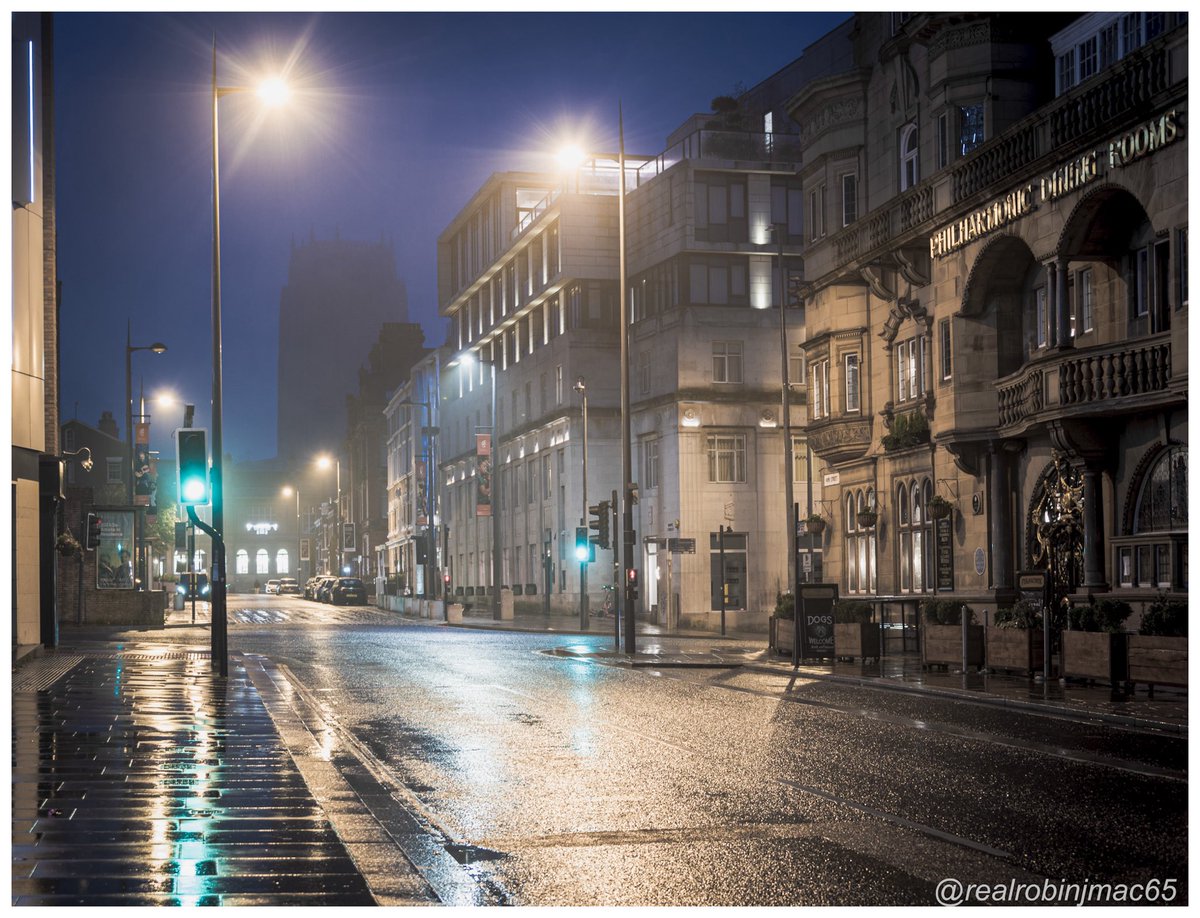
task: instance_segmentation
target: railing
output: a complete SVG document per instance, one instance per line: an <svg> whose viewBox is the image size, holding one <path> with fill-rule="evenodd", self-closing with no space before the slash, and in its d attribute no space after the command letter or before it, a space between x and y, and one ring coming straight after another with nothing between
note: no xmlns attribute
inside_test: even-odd
<svg viewBox="0 0 1200 918"><path fill-rule="evenodd" d="M662 173L683 160L710 159L761 163L796 164L802 161L799 135L704 130L694 132L641 166L636 172L636 185Z"/></svg>
<svg viewBox="0 0 1200 918"><path fill-rule="evenodd" d="M560 189L554 189L524 214L510 233L510 240L514 241L538 219L549 207L553 205L560 195Z"/></svg>
<svg viewBox="0 0 1200 918"><path fill-rule="evenodd" d="M1171 349L1169 332L1135 343L1123 342L1082 350L1069 350L1042 359L1035 365L1024 368L1017 374L997 382L999 423L1001 427L1022 423L1048 409L1078 407L1166 391L1171 380Z"/></svg>

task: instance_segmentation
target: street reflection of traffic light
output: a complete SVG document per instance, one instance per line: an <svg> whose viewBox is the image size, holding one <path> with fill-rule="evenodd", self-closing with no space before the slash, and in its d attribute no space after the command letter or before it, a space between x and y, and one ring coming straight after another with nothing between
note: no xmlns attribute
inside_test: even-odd
<svg viewBox="0 0 1200 918"><path fill-rule="evenodd" d="M202 428L181 428L176 431L178 482L178 494L180 502L187 505L207 505L210 501L210 486L207 443L207 430Z"/></svg>

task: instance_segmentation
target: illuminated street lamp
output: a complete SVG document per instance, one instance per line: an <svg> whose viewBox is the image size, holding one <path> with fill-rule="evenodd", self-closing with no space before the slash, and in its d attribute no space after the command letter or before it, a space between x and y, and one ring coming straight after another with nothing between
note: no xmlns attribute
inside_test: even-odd
<svg viewBox="0 0 1200 918"><path fill-rule="evenodd" d="M301 568L302 560L301 543L300 504L300 493L299 488L294 488L289 485L285 485L280 492L283 497L288 497L295 496L295 502L297 543L296 568L298 579L301 579L303 573Z"/></svg>
<svg viewBox="0 0 1200 918"><path fill-rule="evenodd" d="M213 42L211 91L212 109L212 196L213 216L212 289L212 335L213 363L211 428L212 440L211 500L212 510L212 529L218 536L213 539L212 614L211 641L212 655L221 676L228 676L226 585L226 564L224 544L222 540L224 528L224 498L222 477L223 453L222 419L223 415L220 244L220 210L218 102L223 96L248 91L246 87L220 87L217 82L217 59L215 37ZM258 95L269 104L277 104L287 96L280 81L273 79L261 84Z"/></svg>
<svg viewBox="0 0 1200 918"><path fill-rule="evenodd" d="M161 354L167 351L167 346L160 342L142 346L132 346L131 341L131 323L127 319L127 341L125 349L126 416L125 420L127 445L127 467L126 494L127 504L132 508L134 504L134 481L136 473L136 464L133 433L132 354L136 351L150 351L155 354ZM133 561L135 569L130 581L144 587L144 579L137 576L139 565L138 557L141 514L134 508L135 520L134 556Z"/></svg>

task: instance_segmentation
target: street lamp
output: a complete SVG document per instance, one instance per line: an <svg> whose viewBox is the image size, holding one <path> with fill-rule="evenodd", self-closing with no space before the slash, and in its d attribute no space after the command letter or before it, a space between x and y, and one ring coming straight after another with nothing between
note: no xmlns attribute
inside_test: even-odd
<svg viewBox="0 0 1200 918"><path fill-rule="evenodd" d="M125 349L126 416L125 421L128 456L126 491L127 505L134 508L134 478L136 473L133 430L132 355L135 351L150 351L158 355L166 352L167 346L160 342L142 346L132 346L131 341L131 323L127 318L127 341ZM134 559L135 573L140 571L139 562L140 527L141 515L135 507ZM144 585L144 578L131 577L131 582L136 582L139 586Z"/></svg>
<svg viewBox="0 0 1200 918"><path fill-rule="evenodd" d="M626 186L623 114L619 104L618 115L619 139L618 225L619 261L620 389L621 401L622 491L623 531L621 535L624 600L622 606L625 616L625 652L633 655L636 651L636 619L633 597L636 583L630 578L634 565L634 536L632 502L633 492L630 395L629 386L629 350L628 291L626 249L626 221L625 206Z"/></svg>
<svg viewBox="0 0 1200 918"><path fill-rule="evenodd" d="M296 519L297 547L296 563L297 573L297 580L301 579L303 573L301 567L302 560L301 543L300 506L300 493L299 488L294 488L289 485L285 485L281 491L281 496L286 497L295 496Z"/></svg>
<svg viewBox="0 0 1200 918"><path fill-rule="evenodd" d="M502 619L501 592L502 569L501 564L502 538L499 511L499 491L495 485L495 459L499 449L499 433L497 422L496 368L493 361L483 359L475 352L467 351L445 364L448 368L458 365L469 366L476 364L490 367L490 411L492 435L489 449L492 462L490 489L490 512L492 523L492 588L491 605L493 620Z"/></svg>
<svg viewBox="0 0 1200 918"><path fill-rule="evenodd" d="M219 674L223 677L228 675L225 547L223 541L224 499L222 477L223 453L222 418L223 414L220 247L219 122L218 103L223 96L248 90L243 87L220 87L217 82L217 62L216 41L214 36L212 54L211 100L212 104L212 199L213 215L212 288L212 338L213 364L211 432L212 438L211 501L212 508L213 554L211 602L212 619L211 634L212 657L217 661ZM260 87L260 97L270 104L283 101L282 83L271 79Z"/></svg>
<svg viewBox="0 0 1200 918"><path fill-rule="evenodd" d="M332 573L340 577L342 571L342 548L343 544L341 510L340 465L340 457L332 457L326 454L317 457L316 462L319 469L326 470L335 467L336 483L335 516L335 536L334 543L336 547L336 565Z"/></svg>
<svg viewBox="0 0 1200 918"><path fill-rule="evenodd" d="M786 288L783 258L785 224L772 224L770 228L778 248L780 342L781 346L782 416L785 500L786 546L787 553L786 574L789 592L797 609L799 604L796 595L796 571L797 551L796 514L794 508L794 462L790 418L790 400L789 355L787 337Z"/></svg>
<svg viewBox="0 0 1200 918"><path fill-rule="evenodd" d="M588 476L588 407L585 378L581 376L572 388L581 394L582 404L582 509L580 526L588 526L589 511L587 494ZM589 631L588 562L589 558L586 554L579 559L580 565L580 630Z"/></svg>

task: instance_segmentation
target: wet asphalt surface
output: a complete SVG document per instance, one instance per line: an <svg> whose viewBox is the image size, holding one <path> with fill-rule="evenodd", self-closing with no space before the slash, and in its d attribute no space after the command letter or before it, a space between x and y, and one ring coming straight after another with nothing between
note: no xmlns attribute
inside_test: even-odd
<svg viewBox="0 0 1200 918"><path fill-rule="evenodd" d="M370 608L335 608L290 597L230 597L230 650L270 661L279 680L318 722L342 767L360 767L390 792L373 798L376 819L405 823L407 844L449 853L453 867L422 871L435 896L445 902L533 905L934 905L941 880L1004 885L1059 883L1160 884L1177 905L1187 901L1186 737L1053 718L746 669L632 669L554 652L610 649L612 638L470 630L412 623Z"/></svg>

